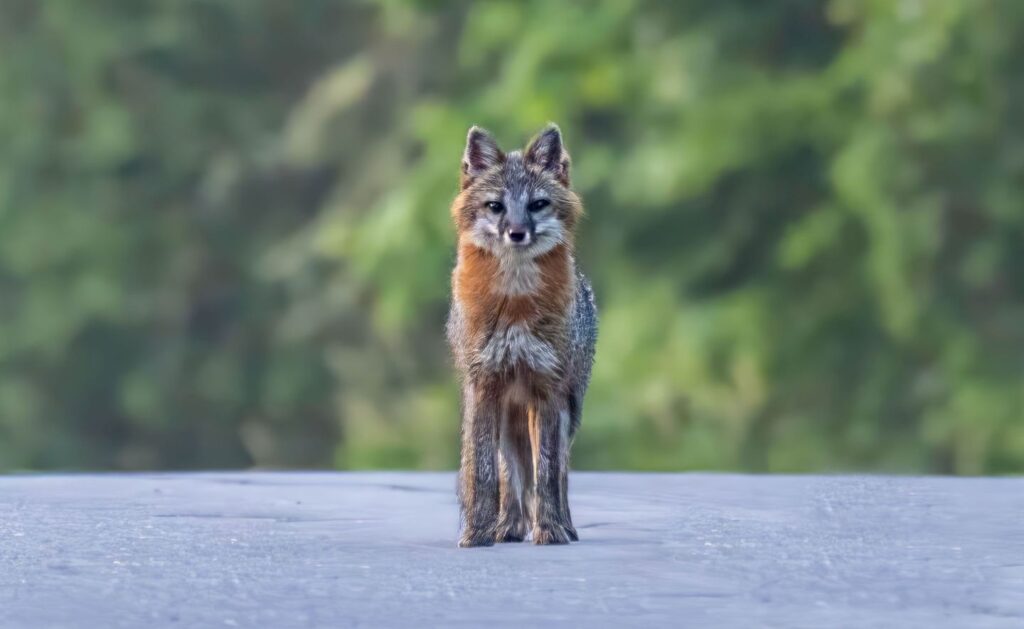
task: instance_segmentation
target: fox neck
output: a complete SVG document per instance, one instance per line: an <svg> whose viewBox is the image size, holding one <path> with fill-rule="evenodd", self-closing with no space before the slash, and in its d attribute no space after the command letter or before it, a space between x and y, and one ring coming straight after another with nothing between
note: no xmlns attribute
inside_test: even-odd
<svg viewBox="0 0 1024 629"><path fill-rule="evenodd" d="M529 323L542 317L560 318L566 315L574 288L573 258L570 246L562 244L535 258L519 255L516 251L509 254L496 254L481 248L471 242L469 238L461 238L454 281L455 295L470 319L484 325L488 322L501 323Z"/></svg>

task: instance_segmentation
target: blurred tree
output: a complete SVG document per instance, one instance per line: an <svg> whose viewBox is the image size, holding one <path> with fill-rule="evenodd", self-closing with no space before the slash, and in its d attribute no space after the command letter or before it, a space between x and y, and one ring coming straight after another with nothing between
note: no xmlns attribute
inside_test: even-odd
<svg viewBox="0 0 1024 629"><path fill-rule="evenodd" d="M448 214L466 127L483 124L509 145L521 143L548 119L563 125L589 216L579 240L580 260L596 282L603 317L598 362L573 463L582 468L803 470L848 469L980 473L1024 470L1024 210L1016 194L1024 173L1024 138L1016 126L1024 103L1024 4L879 0L479 2L225 0L50 2L6 0L0 11L0 239L0 468L142 468L247 466L451 467L457 458L457 401L441 333L454 238Z"/></svg>

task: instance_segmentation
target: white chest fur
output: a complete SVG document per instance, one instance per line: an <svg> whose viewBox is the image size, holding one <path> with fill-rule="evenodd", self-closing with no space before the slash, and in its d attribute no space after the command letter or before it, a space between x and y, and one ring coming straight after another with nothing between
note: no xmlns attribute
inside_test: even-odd
<svg viewBox="0 0 1024 629"><path fill-rule="evenodd" d="M499 293L511 296L519 296L532 294L537 292L541 284L541 271L535 260L516 255L499 256L499 274L494 288Z"/></svg>
<svg viewBox="0 0 1024 629"><path fill-rule="evenodd" d="M480 355L480 361L488 370L499 371L520 363L537 372L552 373L558 369L558 358L554 349L549 343L538 338L523 324L513 324L506 327L497 329L482 349Z"/></svg>

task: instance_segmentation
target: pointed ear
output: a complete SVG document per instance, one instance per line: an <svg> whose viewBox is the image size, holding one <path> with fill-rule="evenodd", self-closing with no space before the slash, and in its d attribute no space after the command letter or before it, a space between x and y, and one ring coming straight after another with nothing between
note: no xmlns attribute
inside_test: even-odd
<svg viewBox="0 0 1024 629"><path fill-rule="evenodd" d="M469 130L462 161L462 187L464 188L476 177L504 161L505 156L491 135L486 131L476 126L472 126Z"/></svg>
<svg viewBox="0 0 1024 629"><path fill-rule="evenodd" d="M559 128L553 123L549 123L547 127L531 141L526 150L525 155L526 162L547 171L552 173L559 182L568 187L569 181L570 157L564 146Z"/></svg>

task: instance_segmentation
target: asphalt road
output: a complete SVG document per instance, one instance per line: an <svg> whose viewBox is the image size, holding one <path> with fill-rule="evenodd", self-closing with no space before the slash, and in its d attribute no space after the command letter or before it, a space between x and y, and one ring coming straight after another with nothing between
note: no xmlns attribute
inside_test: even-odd
<svg viewBox="0 0 1024 629"><path fill-rule="evenodd" d="M0 476L0 627L427 627L614 626L831 627L1024 627L1024 479L987 479L704 475L573 474L571 496L580 543L558 547L537 547L527 543L476 549L456 549L457 525L453 475L437 473L220 473L216 474Z"/></svg>

